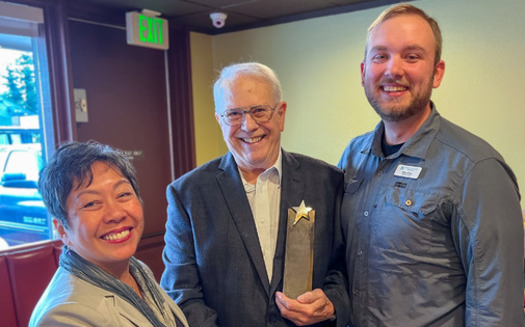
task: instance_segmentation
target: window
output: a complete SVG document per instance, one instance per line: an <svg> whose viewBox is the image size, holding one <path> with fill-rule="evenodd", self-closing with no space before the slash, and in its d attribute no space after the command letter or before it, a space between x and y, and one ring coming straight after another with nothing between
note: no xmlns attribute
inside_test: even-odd
<svg viewBox="0 0 525 327"><path fill-rule="evenodd" d="M37 185L39 172L46 160L47 148L53 148L52 137L47 134L52 133L52 121L50 115L49 87L45 41L43 34L43 13L41 9L22 5L0 2L0 247L14 246L32 242L53 239L54 235L51 220L44 206Z"/></svg>

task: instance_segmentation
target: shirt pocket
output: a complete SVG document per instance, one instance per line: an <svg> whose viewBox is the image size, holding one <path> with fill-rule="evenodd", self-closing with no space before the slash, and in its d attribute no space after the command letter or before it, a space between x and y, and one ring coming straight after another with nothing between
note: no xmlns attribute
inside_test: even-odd
<svg viewBox="0 0 525 327"><path fill-rule="evenodd" d="M344 193L353 194L361 187L363 181L363 177L356 175L350 177L349 178L347 174L345 174L345 189Z"/></svg>
<svg viewBox="0 0 525 327"><path fill-rule="evenodd" d="M381 251L392 251L402 261L408 261L415 256L426 254L430 251L433 245L432 239L434 226L436 218L435 214L437 210L439 197L426 193L407 188L388 188L385 193L383 205L378 206L382 209L374 214L374 218L372 226L372 234L371 241L376 243ZM388 253L384 253L388 257Z"/></svg>
<svg viewBox="0 0 525 327"><path fill-rule="evenodd" d="M413 214L413 218L419 220L436 210L439 197L435 195L415 190L395 187L391 189L391 191L386 193L385 200L388 205L393 205Z"/></svg>

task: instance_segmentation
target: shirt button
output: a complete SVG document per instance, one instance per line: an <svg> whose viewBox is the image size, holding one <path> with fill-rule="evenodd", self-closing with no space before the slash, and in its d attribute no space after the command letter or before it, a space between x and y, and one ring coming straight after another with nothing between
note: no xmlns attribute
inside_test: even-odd
<svg viewBox="0 0 525 327"><path fill-rule="evenodd" d="M405 202L405 203L407 206L411 206L413 204L412 201L413 200L407 199Z"/></svg>
<svg viewBox="0 0 525 327"><path fill-rule="evenodd" d="M379 171L378 174L380 176L384 173L381 171Z"/></svg>
<svg viewBox="0 0 525 327"><path fill-rule="evenodd" d="M364 251L360 250L357 252L358 256L360 256L364 253L362 252Z"/></svg>
<svg viewBox="0 0 525 327"><path fill-rule="evenodd" d="M365 217L368 217L369 213L368 211L365 211L364 214Z"/></svg>
<svg viewBox="0 0 525 327"><path fill-rule="evenodd" d="M358 289L354 289L353 292L353 294L358 295L359 294L359 290Z"/></svg>

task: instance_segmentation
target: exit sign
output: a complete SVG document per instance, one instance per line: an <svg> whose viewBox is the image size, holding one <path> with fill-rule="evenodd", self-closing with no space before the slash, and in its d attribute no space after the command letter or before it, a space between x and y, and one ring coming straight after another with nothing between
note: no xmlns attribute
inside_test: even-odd
<svg viewBox="0 0 525 327"><path fill-rule="evenodd" d="M166 50L169 48L168 28L168 20L157 17L150 16L137 12L128 12L126 15L126 20L127 42L128 44L152 48Z"/></svg>

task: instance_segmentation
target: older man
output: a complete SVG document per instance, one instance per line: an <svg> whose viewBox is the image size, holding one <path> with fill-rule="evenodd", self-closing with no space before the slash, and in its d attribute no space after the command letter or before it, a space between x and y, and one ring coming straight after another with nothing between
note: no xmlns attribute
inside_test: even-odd
<svg viewBox="0 0 525 327"><path fill-rule="evenodd" d="M385 10L369 28L365 59L361 65L362 81L368 100L382 120L374 131L351 140L340 162L347 180L342 209L342 222L347 241L347 266L351 287L352 321L355 326L484 326L524 326L524 315L521 307L523 299L523 230L521 225L520 198L515 176L499 154L487 143L443 118L430 100L432 89L440 86L446 66L441 59L441 34L437 22L421 10L408 4L401 4Z"/></svg>
<svg viewBox="0 0 525 327"><path fill-rule="evenodd" d="M242 63L224 68L214 87L215 115L230 153L201 166L172 183L167 189L168 217L164 260L166 268L160 283L184 311L191 326L219 326L223 327L254 326L286 326L310 324L337 319L338 325L345 325L349 305L344 285L332 283L330 278L325 278L331 259L337 255L341 244L341 236L336 229L342 192L343 176L340 170L320 161L301 155L286 152L281 149L280 140L284 127L287 105L281 98L281 85L272 69L257 63ZM287 214L289 208L300 207L301 203L315 210L313 284L314 290L291 300L279 291L283 284Z"/></svg>

